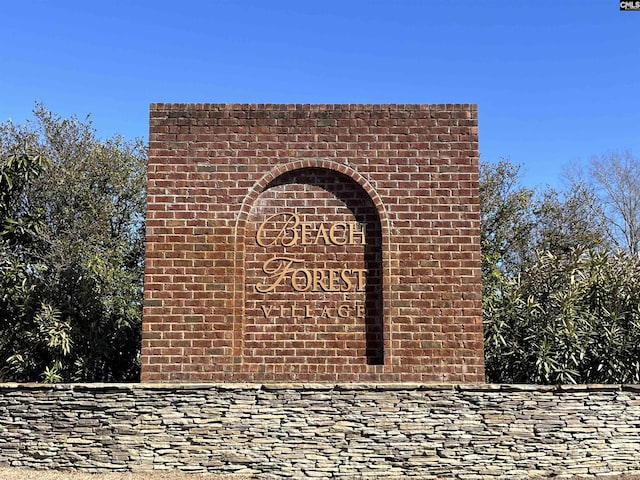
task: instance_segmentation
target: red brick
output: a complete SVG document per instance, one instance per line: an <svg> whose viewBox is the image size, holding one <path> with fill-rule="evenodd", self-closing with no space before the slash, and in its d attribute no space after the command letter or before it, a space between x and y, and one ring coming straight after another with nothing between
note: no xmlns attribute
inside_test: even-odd
<svg viewBox="0 0 640 480"><path fill-rule="evenodd" d="M484 381L481 312L477 130L476 105L273 105L151 104L149 180L142 379L149 382L254 381L416 381L479 382ZM318 244L267 248L256 244L256 229L269 215L281 212L296 212L305 223L366 224L368 245L341 246ZM255 287L265 280L264 262L277 255L295 257L303 268L325 270L312 279L320 291L296 291L291 283L263 293ZM368 268L366 291L332 292L327 279L331 271L364 268ZM299 283L310 274L299 272ZM341 278L333 277L334 288Z"/></svg>

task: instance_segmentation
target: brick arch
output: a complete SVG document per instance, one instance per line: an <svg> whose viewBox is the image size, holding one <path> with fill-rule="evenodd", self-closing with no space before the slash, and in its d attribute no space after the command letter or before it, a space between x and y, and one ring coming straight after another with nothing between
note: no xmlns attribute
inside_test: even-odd
<svg viewBox="0 0 640 480"><path fill-rule="evenodd" d="M380 225L381 273L381 281L380 290L382 306L382 327L384 359L380 359L380 363L388 364L390 360L391 330L388 319L390 299L390 260L388 248L390 235L389 219L382 200L369 180L349 166L332 160L322 159L303 159L276 166L267 173L253 186L245 197L237 217L234 230L234 242L235 248L233 272L235 277L233 297L233 361L239 363L243 361L245 318L245 282L246 234L247 222L252 208L262 193L278 183L278 181L295 172L313 169L335 174L347 179L370 200Z"/></svg>
<svg viewBox="0 0 640 480"><path fill-rule="evenodd" d="M279 177L292 171L313 168L335 171L348 177L365 191L376 207L383 228L388 228L388 218L382 201L374 187L365 177L349 166L332 160L324 159L304 159L294 161L276 166L266 174L254 185L245 198L241 207L236 223L236 233L244 226L251 207L259 195L267 189L269 185Z"/></svg>

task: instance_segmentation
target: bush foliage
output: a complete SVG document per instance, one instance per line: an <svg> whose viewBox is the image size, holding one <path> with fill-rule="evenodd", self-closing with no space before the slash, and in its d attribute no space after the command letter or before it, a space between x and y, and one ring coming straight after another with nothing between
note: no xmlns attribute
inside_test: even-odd
<svg viewBox="0 0 640 480"><path fill-rule="evenodd" d="M58 382L65 381L113 381L136 380L139 374L139 355L141 328L143 249L146 170L146 151L141 142L128 142L119 137L105 140L98 139L89 120L64 119L39 106L35 111L33 121L21 126L8 122L0 126L0 374L1 380Z"/></svg>
<svg viewBox="0 0 640 480"><path fill-rule="evenodd" d="M519 168L503 160L497 164L483 164L481 172L483 319L485 330L485 357L488 382L557 384L570 383L640 383L640 256L610 241L610 228L593 187L586 182L575 183L561 195L550 189L539 195L518 185Z"/></svg>
<svg viewBox="0 0 640 480"><path fill-rule="evenodd" d="M136 381L139 377L144 241L144 221L147 151L140 141L127 141L120 137L98 139L89 119L61 118L38 105L33 120L24 125L0 124L0 381ZM592 160L593 177L574 181L565 193L547 189L540 194L519 184L519 168L507 161L481 165L481 179L483 307L487 381L509 383L640 383L640 257L637 252L637 231L640 224L640 190L637 185L638 161L626 151L623 164L615 154Z"/></svg>
<svg viewBox="0 0 640 480"><path fill-rule="evenodd" d="M640 383L640 257L623 251L612 253L604 251L574 249L560 256L549 252L540 252L518 277L501 283L500 288L484 298L485 351L487 376L490 381L508 383L535 383L552 384L575 383Z"/></svg>

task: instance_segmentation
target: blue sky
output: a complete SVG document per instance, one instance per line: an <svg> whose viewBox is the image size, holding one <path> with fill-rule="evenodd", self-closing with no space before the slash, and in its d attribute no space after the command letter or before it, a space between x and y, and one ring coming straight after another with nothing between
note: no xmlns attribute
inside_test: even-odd
<svg viewBox="0 0 640 480"><path fill-rule="evenodd" d="M163 0L65 1L3 1L0 44L0 121L24 122L38 100L59 115L90 115L100 136L147 137L148 107L151 102L275 103L478 103L481 161L495 161L504 156L523 167L523 183L531 186L558 185L562 167L573 162L586 162L591 156L628 148L640 156L640 12L620 12L618 0L370 0L312 1L220 0L171 2Z"/></svg>

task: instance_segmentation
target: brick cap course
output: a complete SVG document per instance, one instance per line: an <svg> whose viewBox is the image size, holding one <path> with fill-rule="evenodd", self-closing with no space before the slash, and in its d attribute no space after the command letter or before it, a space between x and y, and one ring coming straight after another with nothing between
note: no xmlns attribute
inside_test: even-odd
<svg viewBox="0 0 640 480"><path fill-rule="evenodd" d="M399 111L403 110L426 111L433 110L478 111L478 104L474 103L408 104L291 104L255 104L233 103L175 103L153 102L149 104L151 110L160 111L189 110L230 110L247 111L270 110L278 111L287 110L324 111L338 110L361 111Z"/></svg>
<svg viewBox="0 0 640 480"><path fill-rule="evenodd" d="M9 382L0 384L0 394L12 390L43 390L54 391L59 390L82 391L118 391L149 390L153 391L166 390L180 391L199 390L213 390L226 391L230 390L273 391L291 390L308 391L441 391L511 392L551 392L555 393L574 392L594 393L599 392L629 391L636 392L640 391L640 385L634 384L593 384L559 385L509 384L461 383L457 384L399 382L320 383L165 383L74 383L64 384L18 383Z"/></svg>

